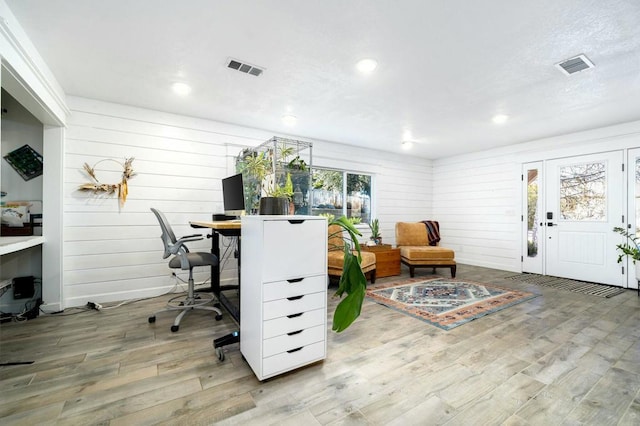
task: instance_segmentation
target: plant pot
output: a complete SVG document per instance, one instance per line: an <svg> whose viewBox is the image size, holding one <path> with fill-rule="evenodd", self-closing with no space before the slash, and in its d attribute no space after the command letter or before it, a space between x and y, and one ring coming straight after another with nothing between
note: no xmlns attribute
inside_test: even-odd
<svg viewBox="0 0 640 426"><path fill-rule="evenodd" d="M287 198L273 197L261 197L260 202L259 215L285 215L289 214L289 201Z"/></svg>

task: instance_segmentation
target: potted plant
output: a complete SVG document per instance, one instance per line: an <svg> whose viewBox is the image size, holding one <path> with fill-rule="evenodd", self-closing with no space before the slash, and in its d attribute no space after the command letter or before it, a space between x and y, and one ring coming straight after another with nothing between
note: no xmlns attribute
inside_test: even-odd
<svg viewBox="0 0 640 426"><path fill-rule="evenodd" d="M627 230L621 227L615 227L613 231L625 237L626 241L623 243L617 244L616 247L619 252L617 262L621 263L623 258L627 256L632 259L632 260L635 265L636 280L640 280L640 261L640 250L640 238L634 234L630 234Z"/></svg>
<svg viewBox="0 0 640 426"><path fill-rule="evenodd" d="M371 229L371 234L370 239L375 243L373 244L378 245L382 244L382 240L379 228L379 220L376 218L369 223L370 231Z"/></svg>
<svg viewBox="0 0 640 426"><path fill-rule="evenodd" d="M277 215L290 214L290 202L294 193L292 181L290 173L287 173L284 186L279 184L273 180L269 180L264 188L264 193L265 195L260 198L260 214L268 214Z"/></svg>
<svg viewBox="0 0 640 426"><path fill-rule="evenodd" d="M334 312L332 330L338 332L342 331L351 325L360 314L363 301L364 301L366 288L366 278L360 266L361 262L361 251L357 237L362 235L355 227L351 221L344 216L330 221L329 225L338 225L342 228L340 233L344 241L344 260L343 269L335 296L340 298L345 292L347 295L337 306ZM347 235L345 237L343 231L346 231Z"/></svg>

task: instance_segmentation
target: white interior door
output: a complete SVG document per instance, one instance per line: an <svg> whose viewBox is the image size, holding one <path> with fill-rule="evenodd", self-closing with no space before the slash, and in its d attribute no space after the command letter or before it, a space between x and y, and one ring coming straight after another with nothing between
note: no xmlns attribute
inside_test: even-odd
<svg viewBox="0 0 640 426"><path fill-rule="evenodd" d="M624 193L623 150L606 153L587 155L547 161L545 169L546 182L545 243L545 269L547 275L564 277L619 286L623 286L622 266L617 264L616 245L619 241L619 235L613 232L614 226L623 226L624 204Z"/></svg>
<svg viewBox="0 0 640 426"><path fill-rule="evenodd" d="M640 149L632 149L628 151L627 171L628 181L627 186L628 190L627 194L627 215L628 219L627 228L630 232L635 230L636 235L640 236ZM635 265L626 258L624 264L626 267L626 286L629 288L638 288L638 282L635 276Z"/></svg>
<svg viewBox="0 0 640 426"><path fill-rule="evenodd" d="M543 250L544 246L543 197L542 162L523 164L522 179L522 198L523 202L522 211L522 230L523 234L522 261L522 271L530 273L543 274Z"/></svg>

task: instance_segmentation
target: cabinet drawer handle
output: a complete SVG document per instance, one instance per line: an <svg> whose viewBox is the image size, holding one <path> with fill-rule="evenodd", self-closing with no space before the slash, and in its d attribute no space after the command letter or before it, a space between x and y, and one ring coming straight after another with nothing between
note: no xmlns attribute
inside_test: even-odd
<svg viewBox="0 0 640 426"><path fill-rule="evenodd" d="M300 350L304 347L299 347L294 349L288 350L287 349L287 353L292 353Z"/></svg>
<svg viewBox="0 0 640 426"><path fill-rule="evenodd" d="M304 223L305 220L303 219L289 219L288 222L292 224L300 224Z"/></svg>
<svg viewBox="0 0 640 426"><path fill-rule="evenodd" d="M299 330L287 333L288 336L291 336L302 333L303 329L302 329L300 330Z"/></svg>
<svg viewBox="0 0 640 426"><path fill-rule="evenodd" d="M287 318L293 318L302 316L304 312L300 312L302 313L290 314L292 315L287 315Z"/></svg>
<svg viewBox="0 0 640 426"><path fill-rule="evenodd" d="M287 279L287 282L291 283L295 283L300 282L304 280L304 277L300 278L290 279Z"/></svg>
<svg viewBox="0 0 640 426"><path fill-rule="evenodd" d="M298 300L303 298L305 296L303 295L298 295L300 296L288 297L287 300L292 301Z"/></svg>

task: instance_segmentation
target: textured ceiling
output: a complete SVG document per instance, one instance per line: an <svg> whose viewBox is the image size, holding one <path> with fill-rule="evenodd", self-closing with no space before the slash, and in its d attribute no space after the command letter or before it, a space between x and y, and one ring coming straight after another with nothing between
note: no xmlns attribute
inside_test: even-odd
<svg viewBox="0 0 640 426"><path fill-rule="evenodd" d="M74 95L243 125L291 135L401 152L400 143L409 134L417 143L411 154L427 158L438 158L640 119L640 0L492 0L488 1L364 0L233 0L5 0L68 95ZM554 64L584 52L597 67L565 77ZM225 68L230 57L266 68L262 76L255 77ZM355 70L355 61L369 56L380 63L374 73L365 77ZM169 88L174 81L185 81L194 88L190 95L178 98ZM293 127L284 126L280 117L288 112L299 118ZM499 112L511 118L503 125L492 124L491 117Z"/></svg>

